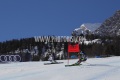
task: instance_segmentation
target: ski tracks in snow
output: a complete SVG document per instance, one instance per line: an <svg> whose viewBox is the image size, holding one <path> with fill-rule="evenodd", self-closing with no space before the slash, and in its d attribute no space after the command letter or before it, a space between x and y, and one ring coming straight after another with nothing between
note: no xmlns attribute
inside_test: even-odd
<svg viewBox="0 0 120 80"><path fill-rule="evenodd" d="M120 80L119 78L120 74L120 58L119 58L117 59L116 59L112 61L112 60L108 62L104 62L106 63L102 62L105 64L95 64L92 66L103 67L101 66L105 66L108 68L103 71L103 72L96 74L94 75L96 76L90 76L92 77L87 80ZM111 59L112 59L112 58L111 57ZM91 66L91 65L90 64L90 66Z"/></svg>
<svg viewBox="0 0 120 80"><path fill-rule="evenodd" d="M113 57L109 58L102 58L98 59L94 58L92 59L88 59L87 62L83 63L82 64L81 66L65 67L66 63L67 65L67 60L61 60L65 63L61 64L46 65L42 65L45 63L43 62L31 62L19 63L5 64L1 64L0 67L0 80L119 80L120 70L120 57ZM70 63L71 64L77 61L75 60L71 60Z"/></svg>

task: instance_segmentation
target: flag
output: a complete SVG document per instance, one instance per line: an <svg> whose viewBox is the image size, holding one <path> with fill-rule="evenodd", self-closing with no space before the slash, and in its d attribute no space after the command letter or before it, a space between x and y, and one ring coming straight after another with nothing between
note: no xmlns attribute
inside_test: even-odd
<svg viewBox="0 0 120 80"><path fill-rule="evenodd" d="M79 44L73 44L75 45L68 44L68 52L80 52Z"/></svg>

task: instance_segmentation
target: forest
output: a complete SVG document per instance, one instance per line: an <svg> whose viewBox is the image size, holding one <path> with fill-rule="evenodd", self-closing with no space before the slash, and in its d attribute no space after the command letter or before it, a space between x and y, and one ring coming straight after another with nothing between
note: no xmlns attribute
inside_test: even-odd
<svg viewBox="0 0 120 80"><path fill-rule="evenodd" d="M35 50L35 46L37 46L37 55L33 55L32 58L33 62L34 60L38 60L42 59L42 56L48 48L49 49L55 48L56 51L60 51L62 47L63 49L63 51L66 56L63 59L67 59L67 55L66 55L68 50L68 42L54 42L50 43L40 42L35 42L35 41L34 37L30 37L32 38L25 38L21 39L17 40L19 39L15 39L8 41L0 42L0 55L5 55L3 54L7 55L16 54L21 54L22 56L25 55L25 51L23 50L27 49L29 52L30 53ZM81 44L79 44L80 46L80 50L85 53L88 57L93 57L98 56L103 57L116 56L120 56L120 36L116 36L112 37L108 36L101 36L90 34L92 35L87 35L85 36L87 41L91 41L95 39L100 39L101 43L97 42L87 44L86 45L84 40ZM29 60L25 58L24 60L27 61ZM44 47L44 51L43 49Z"/></svg>

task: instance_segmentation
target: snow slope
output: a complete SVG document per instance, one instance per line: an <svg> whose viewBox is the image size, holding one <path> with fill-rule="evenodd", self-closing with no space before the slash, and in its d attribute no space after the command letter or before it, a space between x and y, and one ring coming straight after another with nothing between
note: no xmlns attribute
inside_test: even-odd
<svg viewBox="0 0 120 80"><path fill-rule="evenodd" d="M119 78L120 74L120 57L111 57L107 58L93 58L89 59L80 66L68 67L63 66L66 65L68 61L66 60L62 60L59 62L65 62L62 64L44 65L43 64L47 62L21 62L4 64L0 64L0 80L120 80ZM68 64L71 64L77 61L75 58L74 60L70 60L70 63Z"/></svg>

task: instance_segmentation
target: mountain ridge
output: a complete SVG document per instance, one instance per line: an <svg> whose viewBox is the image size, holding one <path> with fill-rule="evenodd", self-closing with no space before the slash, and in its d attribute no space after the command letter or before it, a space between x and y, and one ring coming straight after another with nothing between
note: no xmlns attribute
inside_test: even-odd
<svg viewBox="0 0 120 80"><path fill-rule="evenodd" d="M95 30L95 33L102 36L116 36L120 35L120 10L118 10L113 14L114 15L110 17L103 22L99 28Z"/></svg>

